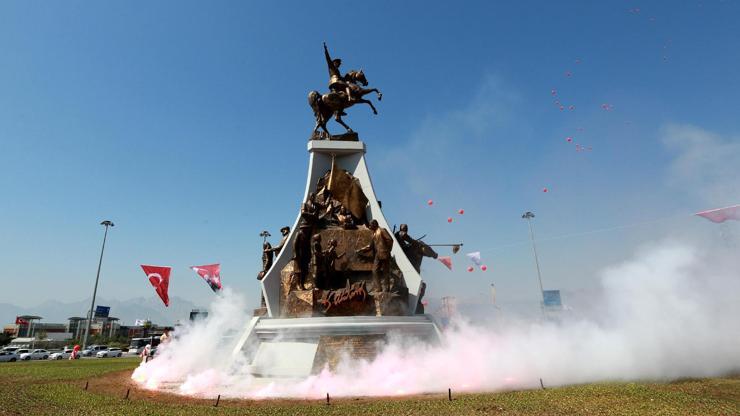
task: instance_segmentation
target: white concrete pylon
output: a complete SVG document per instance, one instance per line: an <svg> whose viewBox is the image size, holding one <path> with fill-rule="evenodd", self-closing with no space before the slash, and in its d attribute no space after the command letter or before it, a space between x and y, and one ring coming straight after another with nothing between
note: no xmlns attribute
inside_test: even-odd
<svg viewBox="0 0 740 416"><path fill-rule="evenodd" d="M377 220L380 227L386 228L392 235L392 230L382 213L381 209L374 191L365 160L365 143L358 141L345 141L313 140L308 142L308 151L310 155L307 179L303 202L307 200L309 194L316 191L316 186L319 179L331 169L333 156L337 168L346 170L358 180L363 191L368 200L366 211L368 221ZM289 234L287 242L275 260L271 268L262 280L261 285L265 298L269 317L276 318L280 316L280 289L281 271L291 260L293 256L293 244L300 218L299 212ZM408 308L409 315L413 315L416 309L421 282L421 278L403 252L394 235L394 242L392 254L402 274L409 291Z"/></svg>

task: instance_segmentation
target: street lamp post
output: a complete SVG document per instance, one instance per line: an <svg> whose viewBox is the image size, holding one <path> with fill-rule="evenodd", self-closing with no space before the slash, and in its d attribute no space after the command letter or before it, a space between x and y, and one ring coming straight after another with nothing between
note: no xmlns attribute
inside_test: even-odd
<svg viewBox="0 0 740 416"><path fill-rule="evenodd" d="M527 221L529 227L530 235L533 251L536 267L540 292L542 298L541 309L544 316L544 293L542 281L540 268L538 258L535 241L533 230L531 223L531 219L535 217L534 213L527 211L521 217Z"/></svg>
<svg viewBox="0 0 740 416"><path fill-rule="evenodd" d="M106 220L100 223L105 227L104 238L103 240L97 272L92 299L90 310L88 311L86 328L83 341L83 350L86 348L92 320L93 314L93 310L95 303L96 295L101 268L104 250L107 236L108 228L114 226L113 221Z"/></svg>

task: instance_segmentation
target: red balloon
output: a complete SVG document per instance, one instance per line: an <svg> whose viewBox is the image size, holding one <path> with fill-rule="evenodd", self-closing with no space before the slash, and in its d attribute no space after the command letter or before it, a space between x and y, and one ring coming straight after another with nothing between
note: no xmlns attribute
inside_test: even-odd
<svg viewBox="0 0 740 416"><path fill-rule="evenodd" d="M433 199L432 201L431 199L427 201L427 204L430 206L432 206L434 202L433 203Z"/></svg>
<svg viewBox="0 0 740 416"><path fill-rule="evenodd" d="M458 212L461 216L462 215L464 214L464 209L459 209Z"/></svg>
<svg viewBox="0 0 740 416"><path fill-rule="evenodd" d="M469 266L468 268L467 266L467 271L469 272L473 272L474 270L475 269L471 266Z"/></svg>
<svg viewBox="0 0 740 416"><path fill-rule="evenodd" d="M452 217L448 217L447 221L448 223L452 223L453 222L453 218Z"/></svg>
<svg viewBox="0 0 740 416"><path fill-rule="evenodd" d="M542 189L542 192L547 193L548 191L548 187L547 189L546 187Z"/></svg>
<svg viewBox="0 0 740 416"><path fill-rule="evenodd" d="M568 137L567 136L566 141L570 143L571 141L572 143L572 137Z"/></svg>
<svg viewBox="0 0 740 416"><path fill-rule="evenodd" d="M486 271L487 270L487 266L485 265L483 265L480 267L482 271Z"/></svg>

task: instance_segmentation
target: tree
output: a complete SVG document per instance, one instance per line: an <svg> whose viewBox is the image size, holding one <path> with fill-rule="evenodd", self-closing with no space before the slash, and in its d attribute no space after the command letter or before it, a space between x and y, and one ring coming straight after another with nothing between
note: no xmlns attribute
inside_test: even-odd
<svg viewBox="0 0 740 416"><path fill-rule="evenodd" d="M8 334L4 333L0 333L0 346L4 346L8 344L9 344L12 339Z"/></svg>

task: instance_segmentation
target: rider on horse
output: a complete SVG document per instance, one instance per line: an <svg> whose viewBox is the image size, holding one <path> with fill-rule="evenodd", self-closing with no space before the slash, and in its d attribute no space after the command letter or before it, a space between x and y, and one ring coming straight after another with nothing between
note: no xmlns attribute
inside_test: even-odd
<svg viewBox="0 0 740 416"><path fill-rule="evenodd" d="M331 59L326 43L323 43L325 56L329 72L329 90L338 93L345 93L348 101L351 101L352 97L350 84L346 80L339 70L342 62L341 59Z"/></svg>

